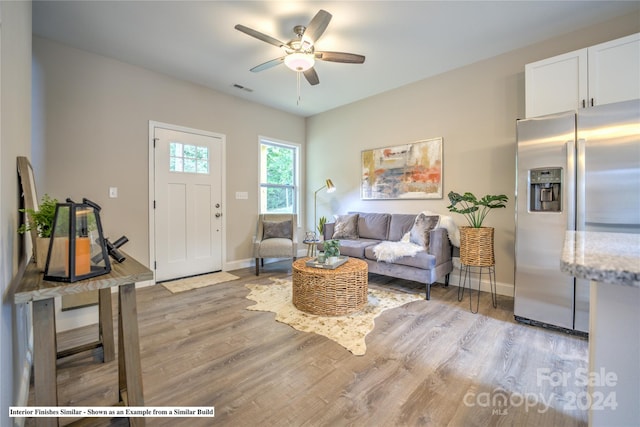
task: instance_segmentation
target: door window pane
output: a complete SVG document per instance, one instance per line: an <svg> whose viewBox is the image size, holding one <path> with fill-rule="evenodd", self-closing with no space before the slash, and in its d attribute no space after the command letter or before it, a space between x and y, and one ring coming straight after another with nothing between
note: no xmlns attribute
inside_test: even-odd
<svg viewBox="0 0 640 427"><path fill-rule="evenodd" d="M209 154L208 147L204 146L199 146L184 144L177 142L170 142L169 149L169 170L172 172L197 173L202 174L209 174Z"/></svg>

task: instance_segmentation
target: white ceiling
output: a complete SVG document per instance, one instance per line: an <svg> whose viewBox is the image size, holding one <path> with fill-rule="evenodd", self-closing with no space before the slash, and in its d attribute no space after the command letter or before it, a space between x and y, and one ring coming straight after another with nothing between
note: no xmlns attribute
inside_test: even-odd
<svg viewBox="0 0 640 427"><path fill-rule="evenodd" d="M215 90L306 117L468 64L629 13L640 10L639 1L302 1L33 1L33 31L36 35L209 87ZM280 49L235 30L234 24L242 24L286 42L292 38L294 25L306 25L319 9L326 9L333 17L326 31L316 44L316 50L349 52L366 55L366 62L360 65L316 61L320 84L312 87L302 78L300 104L296 105L296 74L282 65L257 73L248 71L254 66L283 55ZM252 92L235 88L234 83L249 88Z"/></svg>

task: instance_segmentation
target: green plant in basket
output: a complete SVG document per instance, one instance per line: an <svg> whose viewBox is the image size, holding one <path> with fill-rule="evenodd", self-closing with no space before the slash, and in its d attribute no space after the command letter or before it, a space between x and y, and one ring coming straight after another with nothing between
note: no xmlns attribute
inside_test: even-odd
<svg viewBox="0 0 640 427"><path fill-rule="evenodd" d="M323 245L326 258L327 257L336 257L340 255L339 246L340 242L338 241L340 240L333 239L325 241Z"/></svg>
<svg viewBox="0 0 640 427"><path fill-rule="evenodd" d="M476 228L482 227L483 221L491 209L500 208L505 208L508 198L505 194L499 195L486 195L478 200L474 194L467 192L461 195L452 191L447 194L451 204L447 207L450 212L463 214L471 227Z"/></svg>

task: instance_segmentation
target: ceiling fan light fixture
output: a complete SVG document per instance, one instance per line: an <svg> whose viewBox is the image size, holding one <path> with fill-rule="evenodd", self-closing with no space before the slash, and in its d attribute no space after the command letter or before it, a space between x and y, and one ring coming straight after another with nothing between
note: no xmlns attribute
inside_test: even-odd
<svg viewBox="0 0 640 427"><path fill-rule="evenodd" d="M303 72L313 67L315 62L314 54L307 54L299 52L295 52L286 56L284 60L285 65L290 69L297 72Z"/></svg>

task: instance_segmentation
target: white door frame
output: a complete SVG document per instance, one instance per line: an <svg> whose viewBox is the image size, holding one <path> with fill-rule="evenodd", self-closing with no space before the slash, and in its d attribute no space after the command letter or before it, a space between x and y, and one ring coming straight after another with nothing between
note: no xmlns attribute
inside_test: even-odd
<svg viewBox="0 0 640 427"><path fill-rule="evenodd" d="M155 282L155 262L156 258L155 249L155 216L154 211L155 189L155 170L154 147L154 128L161 128L181 132L186 132L209 137L220 138L222 143L221 152L221 180L222 220L221 252L222 258L222 270L226 271L226 209L226 135L218 133L155 121L150 120L149 123L149 195L148 207L149 215L149 266L153 273Z"/></svg>

